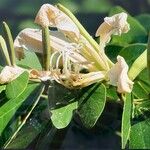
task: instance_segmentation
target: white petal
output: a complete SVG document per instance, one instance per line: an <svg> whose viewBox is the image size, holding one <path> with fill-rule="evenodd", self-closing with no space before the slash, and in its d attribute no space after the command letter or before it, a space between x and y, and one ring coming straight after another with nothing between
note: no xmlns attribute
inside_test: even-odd
<svg viewBox="0 0 150 150"><path fill-rule="evenodd" d="M112 34L118 35L122 35L120 34L125 33L129 31L129 24L127 22L127 14L123 12L118 14L117 14L111 17L108 17L104 18L104 21L109 25L113 28L111 29L114 29L114 33Z"/></svg>
<svg viewBox="0 0 150 150"><path fill-rule="evenodd" d="M129 78L127 72L128 74L128 66L125 61L123 57L119 56L118 55L117 60L118 62L115 64L109 72L108 76L109 76L111 86L112 85L117 86L117 91L120 93L130 93L132 91L133 83Z"/></svg>
<svg viewBox="0 0 150 150"><path fill-rule="evenodd" d="M20 54L23 50L24 49L34 51L36 53L41 53L43 52L42 45L42 31L38 29L35 29L27 28L23 30L17 35L17 36L14 42L14 46L17 53L20 52ZM68 44L68 42L66 38L65 39L64 35L59 32L55 31L51 31L50 34L50 39L51 47L54 49L58 50L60 49L61 51L62 47L63 47Z"/></svg>
<svg viewBox="0 0 150 150"><path fill-rule="evenodd" d="M8 83L15 79L25 71L25 70L19 67L15 66L13 67L8 66L4 67L4 68L0 74L0 84L3 84Z"/></svg>
<svg viewBox="0 0 150 150"><path fill-rule="evenodd" d="M41 53L43 52L42 45L42 34L41 30L37 29L34 29L26 28L19 33L14 42L14 45L17 57L20 59L24 56L24 49L34 51L36 53ZM50 34L50 41L51 47L53 51L63 51L65 47L70 47L71 43L66 39L62 33L55 31L51 31ZM84 62L86 61L83 56L82 56L76 52L75 53L74 51L72 56L70 55L72 61L75 62ZM71 49L70 50L71 52Z"/></svg>
<svg viewBox="0 0 150 150"><path fill-rule="evenodd" d="M45 27L49 26L59 28L57 29L61 31L68 36L79 39L79 34L80 36L79 30L77 26L75 24L66 14L61 11L56 7L52 6L54 5L47 4L43 4L45 5L42 5L35 19L35 23L36 23L44 27Z"/></svg>
<svg viewBox="0 0 150 150"><path fill-rule="evenodd" d="M41 31L37 29L33 29L27 28L23 30L19 33L14 42L14 45L17 57L20 59L24 56L24 49L36 52L37 53L42 53L42 38Z"/></svg>
<svg viewBox="0 0 150 150"><path fill-rule="evenodd" d="M123 12L118 14L111 16L113 17L106 17L104 18L104 22L100 25L96 32L96 35L94 36L100 36L100 45L103 49L105 47L106 43L108 43L110 40L112 35L121 35L122 33L126 33L128 32L130 28L128 23L127 20L127 14Z"/></svg>
<svg viewBox="0 0 150 150"><path fill-rule="evenodd" d="M104 23L101 24L97 30L95 35L96 37L100 36L100 42L102 51L103 49L104 48L106 43L110 43L108 42L110 41L112 32L110 31L112 31L112 27L108 24L104 22Z"/></svg>

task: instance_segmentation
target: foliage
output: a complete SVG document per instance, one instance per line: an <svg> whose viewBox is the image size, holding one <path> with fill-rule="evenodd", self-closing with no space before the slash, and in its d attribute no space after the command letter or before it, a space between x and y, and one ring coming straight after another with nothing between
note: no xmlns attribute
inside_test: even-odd
<svg viewBox="0 0 150 150"><path fill-rule="evenodd" d="M150 128L149 122L150 102L150 80L148 77L149 67L145 68L145 61L149 56L150 46L147 48L147 39L148 35L147 31L148 27L148 23L143 26L142 22L149 17L148 15L136 17L138 20L129 15L128 21L129 21L131 28L130 32L120 37L118 36L114 36L106 48L106 52L113 62L116 62L116 56L119 55L123 56L129 66L129 75L134 81L134 85L132 93L128 94L121 94L117 92L115 87L108 85L106 81L94 84L78 90L70 90L52 80L44 81L38 81L30 80L28 71L25 71L17 78L9 83L3 84L0 85L0 135L1 137L0 146L11 149L16 148L14 149L26 148L35 140L37 136L42 135L46 126L52 129L62 129L68 126L74 116L77 116L80 120L85 128L92 128L100 122L108 102L112 102L116 104L119 104L122 109L122 113L117 115L122 118L121 128L122 146L123 149L127 148L136 149L150 148L149 140L150 138L149 134ZM16 60L16 64L22 68L42 70L43 64L40 64L41 61L37 55L33 52L25 51L25 58L21 60ZM4 61L0 64L3 69L5 61L9 62L8 53L4 40L0 37L0 47L2 55L0 55L0 59ZM125 10L119 7L115 7L110 11L110 15L125 11ZM144 66L140 67L142 59L144 63ZM6 59L3 59L4 55ZM109 110L110 113L113 110Z"/></svg>

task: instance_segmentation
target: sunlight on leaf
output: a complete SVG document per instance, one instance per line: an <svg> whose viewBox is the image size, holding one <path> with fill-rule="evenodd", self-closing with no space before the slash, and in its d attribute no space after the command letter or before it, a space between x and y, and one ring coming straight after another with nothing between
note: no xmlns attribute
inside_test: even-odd
<svg viewBox="0 0 150 150"><path fill-rule="evenodd" d="M6 89L6 85L1 85L0 88L0 93Z"/></svg>
<svg viewBox="0 0 150 150"><path fill-rule="evenodd" d="M18 97L26 88L28 83L29 77L29 73L25 71L26 72L24 72L17 78L6 85L6 95L8 99L12 99Z"/></svg>
<svg viewBox="0 0 150 150"><path fill-rule="evenodd" d="M133 80L137 77L140 72L144 70L147 66L147 50L145 50L133 63L128 73L130 79Z"/></svg>
<svg viewBox="0 0 150 150"><path fill-rule="evenodd" d="M57 129L61 129L66 127L71 121L73 114L73 110L77 109L78 103L79 102L75 102L71 103L63 107L56 109L52 110L51 112L52 114L51 119L53 124Z"/></svg>
<svg viewBox="0 0 150 150"><path fill-rule="evenodd" d="M131 118L132 104L131 105L132 101L131 94L127 94L124 98L124 105L122 117L122 124L121 128L122 140L122 149L125 149L127 142L129 138L131 125Z"/></svg>

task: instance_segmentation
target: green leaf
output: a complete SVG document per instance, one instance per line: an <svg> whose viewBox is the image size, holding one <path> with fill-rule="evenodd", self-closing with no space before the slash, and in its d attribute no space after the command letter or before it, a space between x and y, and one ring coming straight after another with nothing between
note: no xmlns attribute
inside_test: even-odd
<svg viewBox="0 0 150 150"><path fill-rule="evenodd" d="M143 24L143 28L144 26L147 31L148 33L150 30L150 15L148 14L141 14L137 16L136 15L136 19L141 23L142 26Z"/></svg>
<svg viewBox="0 0 150 150"><path fill-rule="evenodd" d="M116 60L118 59L116 59L119 53L123 47L118 45L110 44L106 46L105 51L106 55L114 62L118 61Z"/></svg>
<svg viewBox="0 0 150 150"><path fill-rule="evenodd" d="M150 133L149 135L150 131L150 119L148 119L146 120L133 125L131 128L131 130L129 142L129 148L132 149L150 149Z"/></svg>
<svg viewBox="0 0 150 150"><path fill-rule="evenodd" d="M32 141L33 140L35 139L41 130L37 130L36 127L33 127L32 124L33 121L30 123L25 124L25 125L22 129L17 135L15 139L5 148L8 149L26 149L27 147Z"/></svg>
<svg viewBox="0 0 150 150"><path fill-rule="evenodd" d="M147 68L145 69L139 74L135 80L135 82L133 88L133 92L134 96L135 96L140 99L141 99L145 98L144 99L149 97L150 89L150 81L148 77L148 70Z"/></svg>
<svg viewBox="0 0 150 150"><path fill-rule="evenodd" d="M146 50L135 60L130 68L130 69L128 73L130 79L133 80L137 77L140 73L141 72L147 67L147 50Z"/></svg>
<svg viewBox="0 0 150 150"><path fill-rule="evenodd" d="M124 104L122 118L121 135L122 133L122 149L125 149L127 142L129 138L131 125L131 120L130 122L131 116L132 106L131 101L132 103L132 98L131 94L126 94L126 96L124 98Z"/></svg>
<svg viewBox="0 0 150 150"><path fill-rule="evenodd" d="M28 86L22 94L15 98L8 101L3 105L0 108L0 136L1 134L8 123L14 115L15 114L17 110L22 104L30 95L37 87L40 84L30 84L32 85L28 85Z"/></svg>
<svg viewBox="0 0 150 150"><path fill-rule="evenodd" d="M9 145L7 146L5 143L5 148L8 149L27 149L29 145L33 142L36 142L36 144L41 144L40 137L43 139L43 131L44 129L44 132L47 127L49 132L51 125L49 118L49 112L47 116L47 100L40 98L40 100L30 116L30 117L24 125L19 132L18 131L16 135ZM34 90L33 95L31 95L31 97L35 97L33 96L36 95L36 90ZM37 141L36 137L37 138L38 136L38 141ZM49 124L49 126L46 125ZM46 112L46 116L45 114ZM30 103L29 104L30 106Z"/></svg>
<svg viewBox="0 0 150 150"><path fill-rule="evenodd" d="M2 52L2 54L3 54L5 58L6 64L10 66L11 64L10 58L8 52L5 40L4 39L1 35L0 37L0 52Z"/></svg>
<svg viewBox="0 0 150 150"><path fill-rule="evenodd" d="M117 101L118 99L117 90L116 92L116 87L112 86L109 86L108 90L107 91L107 98L110 100Z"/></svg>
<svg viewBox="0 0 150 150"><path fill-rule="evenodd" d="M136 98L140 99L144 99L148 98L148 94L150 94L146 91L148 90L145 90L144 86L142 85L140 81L136 81L134 84L133 89L132 91L134 96L136 96Z"/></svg>
<svg viewBox="0 0 150 150"><path fill-rule="evenodd" d="M22 67L25 68L33 69L33 68L38 70L42 70L42 68L38 58L34 52L33 51L25 50L24 48L24 58L20 60L16 60L16 63L17 65Z"/></svg>
<svg viewBox="0 0 150 150"><path fill-rule="evenodd" d="M150 85L150 82L148 74L148 69L147 68L145 69L141 72L137 78L139 80L141 80L147 84Z"/></svg>
<svg viewBox="0 0 150 150"><path fill-rule="evenodd" d="M139 114L140 115L142 115L143 118L149 118L149 114L148 113L146 113L150 111L150 100L149 99L145 99L141 100L140 98L139 104L135 106L135 109L138 109L136 110ZM137 100L137 102L138 102L138 101ZM139 116L138 116L138 117L139 117Z"/></svg>
<svg viewBox="0 0 150 150"><path fill-rule="evenodd" d="M11 82L6 85L6 96L8 99L12 99L15 98L21 94L26 88L28 83L29 77L29 73L26 71L24 71L21 75Z"/></svg>
<svg viewBox="0 0 150 150"><path fill-rule="evenodd" d="M66 127L70 122L72 118L73 112L73 110L77 109L78 103L79 102L74 102L70 104L69 104L66 106L56 109L51 111L52 114L51 119L53 124L57 129L61 129Z"/></svg>
<svg viewBox="0 0 150 150"><path fill-rule="evenodd" d="M145 29L136 19L132 17L128 14L128 18L127 20L130 25L130 31L127 33L123 34L120 36L118 36L114 35L112 39L111 43L116 44L123 45L121 46L127 45L131 43L143 43L147 42L147 33ZM118 13L125 12L127 12L124 9L118 6L117 7L113 7L111 10L109 15L111 16Z"/></svg>
<svg viewBox="0 0 150 150"><path fill-rule="evenodd" d="M16 136L23 126L26 124L27 120L30 116L32 112L37 105L40 99L40 97L44 90L45 87L42 83L38 90L34 91L36 92L34 93L35 92L31 93L35 95L31 95L34 96L32 100L31 106L30 104L27 108L27 113L24 118L23 120L15 132L8 141L6 145L5 143L5 148L9 145ZM27 141L25 140L23 140L21 141L27 143Z"/></svg>
<svg viewBox="0 0 150 150"><path fill-rule="evenodd" d="M4 90L6 89L6 85L1 85L0 88L0 93Z"/></svg>
<svg viewBox="0 0 150 150"><path fill-rule="evenodd" d="M146 48L147 45L146 44L138 43L136 44L132 44L122 49L119 54L120 56L124 57L124 58L129 66L131 66L136 59L145 51L147 47Z"/></svg>
<svg viewBox="0 0 150 150"><path fill-rule="evenodd" d="M150 92L150 81L149 83L145 83L145 82L141 80L139 81L143 89L149 94Z"/></svg>
<svg viewBox="0 0 150 150"><path fill-rule="evenodd" d="M96 123L98 119L102 113L104 109L106 101L106 89L104 85L102 84L97 84L93 86L81 97L81 99L82 103L80 104L78 112L81 120L83 123L85 127L89 128L93 127Z"/></svg>
<svg viewBox="0 0 150 150"><path fill-rule="evenodd" d="M76 97L79 95L79 90L75 89L74 90L72 89L65 88L64 86L59 84L60 83L54 82L53 82L51 86L50 85L48 91L49 107L50 109L53 108L57 107L59 105L67 105L68 103L69 101L69 103Z"/></svg>

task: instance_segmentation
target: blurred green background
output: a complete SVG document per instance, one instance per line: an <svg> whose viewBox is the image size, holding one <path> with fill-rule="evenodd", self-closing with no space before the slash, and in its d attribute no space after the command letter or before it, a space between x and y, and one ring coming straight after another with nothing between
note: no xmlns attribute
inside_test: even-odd
<svg viewBox="0 0 150 150"><path fill-rule="evenodd" d="M6 21L9 25L13 31L13 36L15 37L19 31L27 27L35 27L35 25L33 22L37 12L42 4L46 3L55 4L59 2L69 8L77 17L89 32L93 35L95 32L100 23L103 19L103 17L107 15L110 9L114 6L119 5L126 9L130 14L134 16L142 13L146 13L149 14L150 12L150 0L0 0L0 21ZM0 25L0 29L1 31L1 27Z"/></svg>

